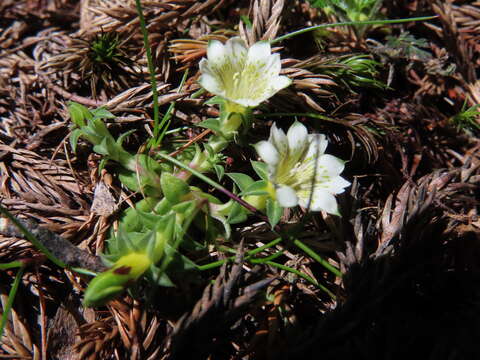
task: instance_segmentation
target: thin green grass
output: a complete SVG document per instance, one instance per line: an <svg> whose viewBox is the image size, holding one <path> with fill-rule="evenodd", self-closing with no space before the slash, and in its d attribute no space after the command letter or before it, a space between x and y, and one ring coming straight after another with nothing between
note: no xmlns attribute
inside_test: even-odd
<svg viewBox="0 0 480 360"><path fill-rule="evenodd" d="M148 33L142 7L140 0L136 0L136 7L139 18L141 30L142 32L144 45L146 52L148 67L150 75L151 86L152 90L154 114L154 120L153 137L149 143L150 149L154 146L158 137L160 133L159 118L159 113L158 94L156 76L154 64L148 37Z"/></svg>
<svg viewBox="0 0 480 360"><path fill-rule="evenodd" d="M2 317L0 321L0 343L3 336L4 329L8 320L9 315L21 280L24 272L25 268L24 266L21 266L18 271L16 275L15 279L9 293L7 303L4 309L3 310Z"/></svg>
<svg viewBox="0 0 480 360"><path fill-rule="evenodd" d="M312 31L316 30L330 27L345 26L368 25L377 25L396 24L408 22L424 21L433 19L439 16L428 16L426 17L421 17L401 19L391 20L381 20L359 21L352 21L333 23L323 24L309 27L298 30L281 36L274 39L270 41L271 45L293 37Z"/></svg>

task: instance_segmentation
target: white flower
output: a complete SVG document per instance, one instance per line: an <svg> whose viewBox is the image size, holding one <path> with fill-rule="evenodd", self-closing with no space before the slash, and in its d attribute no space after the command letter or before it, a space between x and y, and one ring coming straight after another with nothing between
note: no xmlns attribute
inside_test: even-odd
<svg viewBox="0 0 480 360"><path fill-rule="evenodd" d="M276 198L282 207L292 207L298 205L316 211L325 211L329 213L339 215L338 211L337 202L334 195L344 192L344 188L351 184L340 176L344 168L344 161L334 156L324 153L328 143L325 136L320 134L308 134L306 127L299 122L295 122L290 128L286 134L274 124L271 129L269 140L260 142L255 145L258 155L268 164L269 180L274 185Z"/></svg>
<svg viewBox="0 0 480 360"><path fill-rule="evenodd" d="M200 85L208 91L225 99L245 107L254 107L271 97L280 90L290 85L291 81L287 76L279 76L281 66L279 54L271 54L271 48L269 43L265 41L258 42L247 49L244 42L238 37L230 38L224 46L220 41L215 40L209 41L207 52L208 59L203 58L200 62L199 66L202 74L199 80Z"/></svg>

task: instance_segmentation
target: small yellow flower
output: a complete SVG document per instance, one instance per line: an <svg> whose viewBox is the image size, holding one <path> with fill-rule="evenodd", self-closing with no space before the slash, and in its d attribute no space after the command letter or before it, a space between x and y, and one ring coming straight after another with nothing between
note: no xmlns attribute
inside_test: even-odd
<svg viewBox="0 0 480 360"><path fill-rule="evenodd" d="M291 81L288 77L279 75L281 67L279 54L271 54L270 44L266 41L259 41L247 49L244 43L238 36L228 40L225 45L216 40L210 41L207 50L207 59L202 59L199 64L202 75L199 80L200 85L208 91L229 101L244 107L254 107L271 97L280 90L290 85Z"/></svg>
<svg viewBox="0 0 480 360"><path fill-rule="evenodd" d="M325 136L320 134L308 134L306 127L299 122L295 122L290 128L286 134L274 124L271 129L269 140L260 142L255 145L258 155L268 164L269 179L275 189L275 196L280 205L284 207L292 207L299 205L314 211L325 211L331 214L339 215L337 203L334 195L344 192L344 188L351 184L340 176L344 168L344 161L334 156L324 153L328 143Z"/></svg>

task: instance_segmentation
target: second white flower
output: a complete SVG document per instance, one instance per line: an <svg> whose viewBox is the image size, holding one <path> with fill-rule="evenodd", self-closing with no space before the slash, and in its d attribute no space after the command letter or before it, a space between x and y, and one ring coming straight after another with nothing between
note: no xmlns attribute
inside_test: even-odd
<svg viewBox="0 0 480 360"><path fill-rule="evenodd" d="M271 129L269 140L260 142L255 145L258 155L268 164L269 180L274 186L276 200L284 207L291 207L299 205L314 211L325 211L329 213L339 215L337 202L335 195L343 192L351 184L340 176L344 168L344 161L334 156L325 153L328 142L325 136L320 134L308 134L306 127L299 122L295 122L290 128L286 134L274 124Z"/></svg>

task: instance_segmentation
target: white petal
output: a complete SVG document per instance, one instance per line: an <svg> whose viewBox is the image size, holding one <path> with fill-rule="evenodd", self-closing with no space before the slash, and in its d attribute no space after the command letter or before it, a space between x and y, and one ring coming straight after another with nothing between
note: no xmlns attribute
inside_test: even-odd
<svg viewBox="0 0 480 360"><path fill-rule="evenodd" d="M339 215L337 202L335 196L329 192L325 190L316 188L314 192L310 206L310 210L315 211L325 211L330 214ZM301 199L300 204L305 207L308 207L308 203L309 199ZM306 203L302 204L303 200Z"/></svg>
<svg viewBox="0 0 480 360"><path fill-rule="evenodd" d="M282 207L293 207L297 205L298 203L298 198L295 192L291 187L283 185L276 187L276 196L278 201Z"/></svg>
<svg viewBox="0 0 480 360"><path fill-rule="evenodd" d="M317 166L321 169L321 173L327 176L332 177L338 176L344 169L345 165L344 161L332 155L327 154L323 154L320 158Z"/></svg>
<svg viewBox="0 0 480 360"><path fill-rule="evenodd" d="M307 153L305 157L307 158L307 159L311 157L314 158L319 157L324 154L325 151L328 145L328 140L327 140L325 135L321 134L309 134L308 138L309 144L309 148Z"/></svg>
<svg viewBox="0 0 480 360"><path fill-rule="evenodd" d="M276 123L273 123L273 124L270 131L270 136L269 141L272 142L277 149L281 155L286 155L287 148L288 144L287 136L286 135L282 129L277 128Z"/></svg>
<svg viewBox="0 0 480 360"><path fill-rule="evenodd" d="M288 142L289 148L292 152L292 154L300 149L302 149L305 147L308 135L306 127L302 124L300 122L296 121L289 129L287 133Z"/></svg>
<svg viewBox="0 0 480 360"><path fill-rule="evenodd" d="M211 71L208 64L208 60L206 58L202 58L199 63L199 67L200 71L202 74L206 72L211 72Z"/></svg>
<svg viewBox="0 0 480 360"><path fill-rule="evenodd" d="M273 76L278 76L279 73L281 69L281 65L280 54L276 53L271 55L270 56L267 63L267 71Z"/></svg>
<svg viewBox="0 0 480 360"><path fill-rule="evenodd" d="M228 100L229 100L244 107L255 107L259 105L263 100L258 101L257 99L239 98L241 99L233 98L228 98Z"/></svg>
<svg viewBox="0 0 480 360"><path fill-rule="evenodd" d="M248 63L262 63L266 65L268 62L269 58L271 55L271 47L269 42L265 41L259 41L251 46L248 51Z"/></svg>
<svg viewBox="0 0 480 360"><path fill-rule="evenodd" d="M216 77L213 76L208 73L203 73L205 74L202 74L198 81L201 86L205 89L211 93L219 96L223 96L224 95L224 91L222 85L218 82Z"/></svg>
<svg viewBox="0 0 480 360"><path fill-rule="evenodd" d="M208 42L207 53L208 61L215 65L219 65L217 64L222 63L225 61L226 51L225 47L220 41L216 40L212 40Z"/></svg>
<svg viewBox="0 0 480 360"><path fill-rule="evenodd" d="M272 80L270 80L271 86L275 93L291 85L292 81L291 79L286 76L278 76Z"/></svg>
<svg viewBox="0 0 480 360"><path fill-rule="evenodd" d="M232 62L237 64L239 63L243 64L246 59L248 51L243 40L239 37L235 37L228 40L225 46L226 55Z"/></svg>
<svg viewBox="0 0 480 360"><path fill-rule="evenodd" d="M339 176L332 178L330 181L322 183L317 185L324 189L333 194L339 194L344 192L346 187L350 186L352 184L340 176Z"/></svg>
<svg viewBox="0 0 480 360"><path fill-rule="evenodd" d="M255 148L258 154L262 159L264 161L268 164L274 165L278 164L279 160L279 154L277 150L272 143L271 143L267 141L261 141L255 145Z"/></svg>

